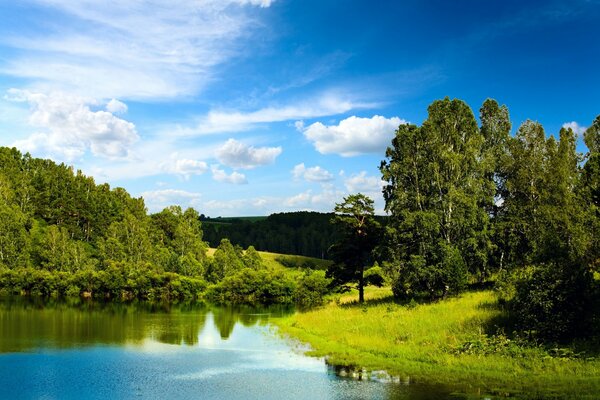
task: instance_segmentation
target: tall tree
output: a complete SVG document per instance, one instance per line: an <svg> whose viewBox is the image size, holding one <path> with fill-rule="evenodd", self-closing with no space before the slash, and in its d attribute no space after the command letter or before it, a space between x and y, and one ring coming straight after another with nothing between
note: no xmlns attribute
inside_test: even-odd
<svg viewBox="0 0 600 400"><path fill-rule="evenodd" d="M414 292L427 292L433 296L459 291L466 282L467 274L467 261L474 272L481 274L485 272L490 244L488 232L489 216L485 209L493 202L494 185L482 162L484 138L477 126L473 113L463 101L446 99L436 101L429 106L427 119L421 127L406 124L399 127L380 168L387 185L384 190L387 211L391 214L388 232L393 262L398 270L393 292L399 296L407 296Z"/></svg>
<svg viewBox="0 0 600 400"><path fill-rule="evenodd" d="M335 215L332 221L339 229L341 238L339 242L335 243L330 250L334 264L327 270L327 277L333 278L332 284L337 286L352 283L357 285L359 292L359 302L364 302L365 268L372 263L373 250L378 245L380 237L380 226L374 217L374 201L361 193L346 196L342 203L337 203L334 210Z"/></svg>

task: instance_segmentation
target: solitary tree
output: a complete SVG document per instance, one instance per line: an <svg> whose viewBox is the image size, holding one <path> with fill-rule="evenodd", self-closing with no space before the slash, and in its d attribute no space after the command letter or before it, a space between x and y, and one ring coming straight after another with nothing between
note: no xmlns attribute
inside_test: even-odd
<svg viewBox="0 0 600 400"><path fill-rule="evenodd" d="M332 278L332 285L343 286L354 283L358 285L359 294L359 302L364 302L365 269L372 261L372 251L379 242L380 230L379 224L374 218L374 211L373 200L362 194L358 193L344 198L343 202L336 205L334 209L335 215L331 221L339 228L341 239L332 246L330 250L334 264L330 266L327 272L327 277Z"/></svg>

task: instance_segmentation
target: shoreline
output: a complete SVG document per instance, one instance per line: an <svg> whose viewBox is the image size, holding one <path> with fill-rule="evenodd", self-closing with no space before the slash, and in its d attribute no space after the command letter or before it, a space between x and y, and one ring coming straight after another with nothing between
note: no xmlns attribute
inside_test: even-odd
<svg viewBox="0 0 600 400"><path fill-rule="evenodd" d="M526 398L544 396L559 398L596 398L600 390L600 360L596 357L590 359L551 356L546 348L528 347L501 336L502 341L495 342L492 336L485 333L491 321L503 315L495 306L495 295L490 290L467 293L442 302L409 307L380 299L364 305L331 303L319 309L270 320L280 334L310 347L306 355L324 357L329 364L346 371L346 376L364 370L370 373L382 370L399 381L418 382L447 385L468 393L489 393L495 396L517 396ZM466 343L473 344L473 350L462 351Z"/></svg>

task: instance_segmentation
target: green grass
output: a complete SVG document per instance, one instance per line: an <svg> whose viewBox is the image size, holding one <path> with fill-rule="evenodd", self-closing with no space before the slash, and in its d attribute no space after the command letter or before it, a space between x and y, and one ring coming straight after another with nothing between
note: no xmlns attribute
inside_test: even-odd
<svg viewBox="0 0 600 400"><path fill-rule="evenodd" d="M543 349L535 347L521 347L514 344L493 354L476 353L472 354L457 352L465 343L481 341L492 322L503 315L492 291L469 292L458 297L435 303L410 306L393 303L389 289L368 289L366 306L350 302L355 299L357 295L343 296L323 308L274 320L281 333L312 345L311 355L328 357L328 361L335 365L353 366L370 370L385 370L394 375L431 382L457 385L463 390L476 390L480 388L493 392L524 392L535 395L551 396L555 394L572 398L596 398L600 392L600 360L553 358Z"/></svg>
<svg viewBox="0 0 600 400"><path fill-rule="evenodd" d="M287 255L269 252L259 251L261 257L265 266L269 269L277 271L277 270L287 272L285 273L298 274L302 272L298 269L288 268L276 260L282 257L292 259L301 264L304 262L314 265L319 269L326 269L331 263L331 261L297 255ZM207 252L208 256L212 257L217 249L213 248L209 248Z"/></svg>

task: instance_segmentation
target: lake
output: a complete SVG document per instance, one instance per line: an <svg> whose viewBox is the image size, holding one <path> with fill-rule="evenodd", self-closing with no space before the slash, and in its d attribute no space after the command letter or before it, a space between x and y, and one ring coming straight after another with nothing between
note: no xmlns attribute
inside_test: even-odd
<svg viewBox="0 0 600 400"><path fill-rule="evenodd" d="M15 399L111 399L133 398L156 399L451 399L468 398L442 386L380 380L360 380L351 377L351 372L330 367L324 360L303 355L301 346L279 337L268 322L294 310L283 308L258 309L252 308L223 308L199 305L166 306L141 303L128 305L111 303L77 302L70 304L49 300L44 301L20 298L0 299L0 398Z"/></svg>

